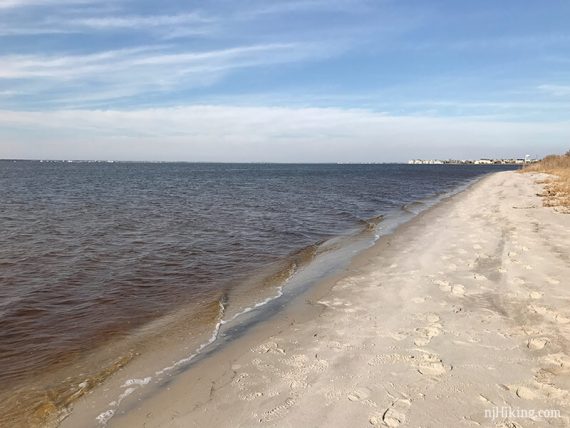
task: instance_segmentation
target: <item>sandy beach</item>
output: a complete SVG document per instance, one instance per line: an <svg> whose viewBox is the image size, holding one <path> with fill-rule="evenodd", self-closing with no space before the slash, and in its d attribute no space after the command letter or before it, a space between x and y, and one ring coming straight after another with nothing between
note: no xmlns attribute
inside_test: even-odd
<svg viewBox="0 0 570 428"><path fill-rule="evenodd" d="M472 426L517 427L570 426L570 291L567 286L570 275L570 217L541 206L539 175L502 172L485 177L467 190L440 203L378 241L376 245L358 256L346 271L312 289L270 319L200 361L151 394L127 401L107 424L114 427L268 426L291 427L310 426L357 427L374 426L447 427ZM106 395L96 390L79 401L62 426L97 426L96 415Z"/></svg>

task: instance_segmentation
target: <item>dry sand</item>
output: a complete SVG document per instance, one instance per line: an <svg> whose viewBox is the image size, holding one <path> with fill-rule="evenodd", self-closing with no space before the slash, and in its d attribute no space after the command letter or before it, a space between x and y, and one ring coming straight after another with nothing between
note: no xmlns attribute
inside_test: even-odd
<svg viewBox="0 0 570 428"><path fill-rule="evenodd" d="M543 207L537 195L541 188L535 175L509 172L491 174L464 192L428 210L360 256L342 276L316 287L297 304L200 362L149 397L131 404L108 423L117 427L235 427L277 426L282 427L357 427L376 426L445 427L478 426L519 427L570 426L570 216ZM94 419L86 417L87 398L65 422L66 426L96 425ZM524 417L502 414L504 408L521 411L558 410L559 418ZM497 407L499 413L494 420L489 415Z"/></svg>

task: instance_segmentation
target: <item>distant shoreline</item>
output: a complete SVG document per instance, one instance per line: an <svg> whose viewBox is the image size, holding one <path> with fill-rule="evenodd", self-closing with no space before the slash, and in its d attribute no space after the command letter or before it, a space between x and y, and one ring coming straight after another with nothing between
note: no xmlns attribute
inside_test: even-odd
<svg viewBox="0 0 570 428"><path fill-rule="evenodd" d="M532 158L528 155L524 158L484 158L473 160L471 159L467 160L447 159L449 160L433 159L413 159L408 161L408 164L413 165L522 165L527 165L539 162L539 160Z"/></svg>
<svg viewBox="0 0 570 428"><path fill-rule="evenodd" d="M0 162L25 162L48 163L93 163L156 164L194 164L237 165L430 165L463 166L479 166L483 165L488 166L501 165L522 166L526 163L515 162L493 163L477 163L477 161L443 161L429 160L414 162L415 161L399 162L269 162L257 161L247 162L205 161L195 161L173 160L160 161L146 160L97 160L75 159L0 159ZM528 162L525 164L538 162L533 160L532 162Z"/></svg>

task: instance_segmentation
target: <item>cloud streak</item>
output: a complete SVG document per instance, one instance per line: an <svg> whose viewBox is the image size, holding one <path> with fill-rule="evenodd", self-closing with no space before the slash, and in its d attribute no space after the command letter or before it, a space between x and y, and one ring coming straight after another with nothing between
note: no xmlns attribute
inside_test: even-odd
<svg viewBox="0 0 570 428"><path fill-rule="evenodd" d="M111 15L87 14L83 12L78 16L65 14L61 15L50 15L46 17L33 19L34 23L14 23L7 20L0 26L0 36L29 36L45 34L84 34L118 32L135 32L144 33L155 32L159 36L165 38L171 38L176 35L208 35L216 31L216 19L194 12L169 15L156 14L144 15L131 15L125 14Z"/></svg>
<svg viewBox="0 0 570 428"><path fill-rule="evenodd" d="M556 97L566 97L570 96L570 85L563 85L547 84L543 84L538 87L539 90L545 93L552 95Z"/></svg>
<svg viewBox="0 0 570 428"><path fill-rule="evenodd" d="M86 18L73 20L71 24L73 26L86 27L103 30L108 29L127 29L156 27L213 22L213 20L202 16L196 13L185 13L187 14L167 15L131 16Z"/></svg>
<svg viewBox="0 0 570 428"><path fill-rule="evenodd" d="M295 44L270 44L266 45L243 46L226 49L207 51L167 53L160 53L161 46L153 46L102 52L87 55L47 56L32 55L26 56L13 55L0 57L3 66L0 70L0 79L45 78L59 80L86 78L97 76L104 79L106 73L145 73L144 67L164 66L166 65L175 67L170 70L170 74L177 74L195 71L208 71L246 66L276 63L280 62L284 53L287 59L302 51L302 46Z"/></svg>
<svg viewBox="0 0 570 428"><path fill-rule="evenodd" d="M43 7L58 5L73 5L94 3L98 2L95 0L0 0L0 9L10 9L26 7L35 6L45 6Z"/></svg>
<svg viewBox="0 0 570 428"><path fill-rule="evenodd" d="M101 95L108 94L108 100L125 97L130 97L154 91L168 92L177 89L210 85L235 70L256 67L265 67L322 57L327 52L317 46L292 43L276 43L243 46L205 51L179 52L171 52L171 47L163 45L156 45L100 52L84 55L67 55L57 56L35 55L12 55L0 56L0 62L4 65L0 69L0 91L13 90L15 86L26 87L32 82L38 94L42 91L51 94L46 104L59 105L70 100L104 100ZM70 96L69 88L75 88L76 92L75 96Z"/></svg>

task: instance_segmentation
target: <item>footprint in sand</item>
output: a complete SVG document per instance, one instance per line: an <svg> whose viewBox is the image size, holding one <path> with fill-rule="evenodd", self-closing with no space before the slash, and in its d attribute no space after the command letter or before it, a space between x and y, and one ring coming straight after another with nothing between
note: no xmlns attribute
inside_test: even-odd
<svg viewBox="0 0 570 428"><path fill-rule="evenodd" d="M531 291L529 294L529 297L532 299L541 299L543 295L543 293L535 291Z"/></svg>
<svg viewBox="0 0 570 428"><path fill-rule="evenodd" d="M242 394L241 393L240 398L244 401L252 401L263 396L264 394L261 392L252 392L254 393Z"/></svg>
<svg viewBox="0 0 570 428"><path fill-rule="evenodd" d="M414 341L415 346L424 346L430 343L432 338L440 335L442 326L438 323L440 318L437 314L431 313L426 315L425 314L425 319L430 325L416 329L416 331L420 337L417 337Z"/></svg>
<svg viewBox="0 0 570 428"><path fill-rule="evenodd" d="M496 424L496 428L523 428L521 425L516 422L510 421L511 420L508 420L501 422L497 425Z"/></svg>
<svg viewBox="0 0 570 428"><path fill-rule="evenodd" d="M383 424L388 427L393 428L397 427L404 423L406 419L406 415L408 411L411 406L411 401L408 399L402 399L404 398L395 400L392 404L381 416L374 416L370 417L369 421L371 425L378 426Z"/></svg>
<svg viewBox="0 0 570 428"><path fill-rule="evenodd" d="M351 401L355 402L364 400L370 397L370 393L371 393L370 389L369 389L365 387L359 387L357 388L347 395L348 400Z"/></svg>
<svg viewBox="0 0 570 428"><path fill-rule="evenodd" d="M451 293L458 296L462 296L465 295L465 288L463 285L457 284L459 285L453 285L451 291Z"/></svg>
<svg viewBox="0 0 570 428"><path fill-rule="evenodd" d="M395 340L400 341L401 341L407 338L408 336L409 335L404 332L395 332L391 333L388 333L388 336Z"/></svg>
<svg viewBox="0 0 570 428"><path fill-rule="evenodd" d="M443 364L443 362L439 361L440 362L435 362L424 365L422 365L418 368L418 372L422 374L422 375L431 376L440 376L446 373L447 371Z"/></svg>
<svg viewBox="0 0 570 428"><path fill-rule="evenodd" d="M426 320L430 323L437 323L440 319L439 315L431 313L426 316Z"/></svg>
<svg viewBox="0 0 570 428"><path fill-rule="evenodd" d="M550 341L546 338L531 338L533 339L529 339L527 343L527 347L532 350L542 350L549 342Z"/></svg>
<svg viewBox="0 0 570 428"><path fill-rule="evenodd" d="M258 346L251 349L252 352L263 354L268 353L276 353L285 354L285 351L281 348L279 347L277 343L273 342L270 341L259 345Z"/></svg>
<svg viewBox="0 0 570 428"><path fill-rule="evenodd" d="M536 399L537 395L534 391L527 387L521 386L516 389L516 394L519 398L527 400L531 400Z"/></svg>
<svg viewBox="0 0 570 428"><path fill-rule="evenodd" d="M449 281L441 280L433 280L434 284L438 285L440 290L449 292L451 291L451 287Z"/></svg>
<svg viewBox="0 0 570 428"><path fill-rule="evenodd" d="M241 373L234 378L232 382L233 385L238 388L239 392L238 395L241 400L248 401L252 401L263 396L263 393L258 391L252 391L253 385L248 379L249 375L246 373Z"/></svg>
<svg viewBox="0 0 570 428"><path fill-rule="evenodd" d="M417 331L421 337L419 337L414 340L414 344L417 346L424 346L430 343L432 338L438 336L442 332L438 326L428 326L426 327L419 328L415 331Z"/></svg>
<svg viewBox="0 0 570 428"><path fill-rule="evenodd" d="M454 295L459 296L463 296L465 293L465 288L462 284L452 285L448 282L450 281L440 280L436 280L435 279L434 284L438 285L440 290L446 292L448 292Z"/></svg>
<svg viewBox="0 0 570 428"><path fill-rule="evenodd" d="M563 353L557 353L555 354L551 354L544 356L542 360L548 365L551 365L555 367L548 368L549 370L562 373L570 373L570 356Z"/></svg>
<svg viewBox="0 0 570 428"><path fill-rule="evenodd" d="M544 307L533 305L529 305L528 307L531 311L541 315L547 319L551 321L555 322L559 324L566 324L570 322L570 319L563 315L557 312Z"/></svg>
<svg viewBox="0 0 570 428"><path fill-rule="evenodd" d="M561 388L555 386L555 382L556 374L549 370L541 369L534 375L534 385L535 387L533 391L536 395L543 399L560 400L565 400L568 396L568 392L565 387Z"/></svg>
<svg viewBox="0 0 570 428"><path fill-rule="evenodd" d="M264 412L262 414L258 421L262 423L270 422L285 415L289 410L292 407L296 404L295 398L289 396L283 403Z"/></svg>
<svg viewBox="0 0 570 428"><path fill-rule="evenodd" d="M525 280L522 279L517 277L510 280L509 282L514 285L523 285L525 284Z"/></svg>
<svg viewBox="0 0 570 428"><path fill-rule="evenodd" d="M431 354L424 354L422 357L417 369L420 374L428 376L432 376L436 377L445 374L448 370L445 366L443 362L437 355ZM451 370L450 366L449 370Z"/></svg>

